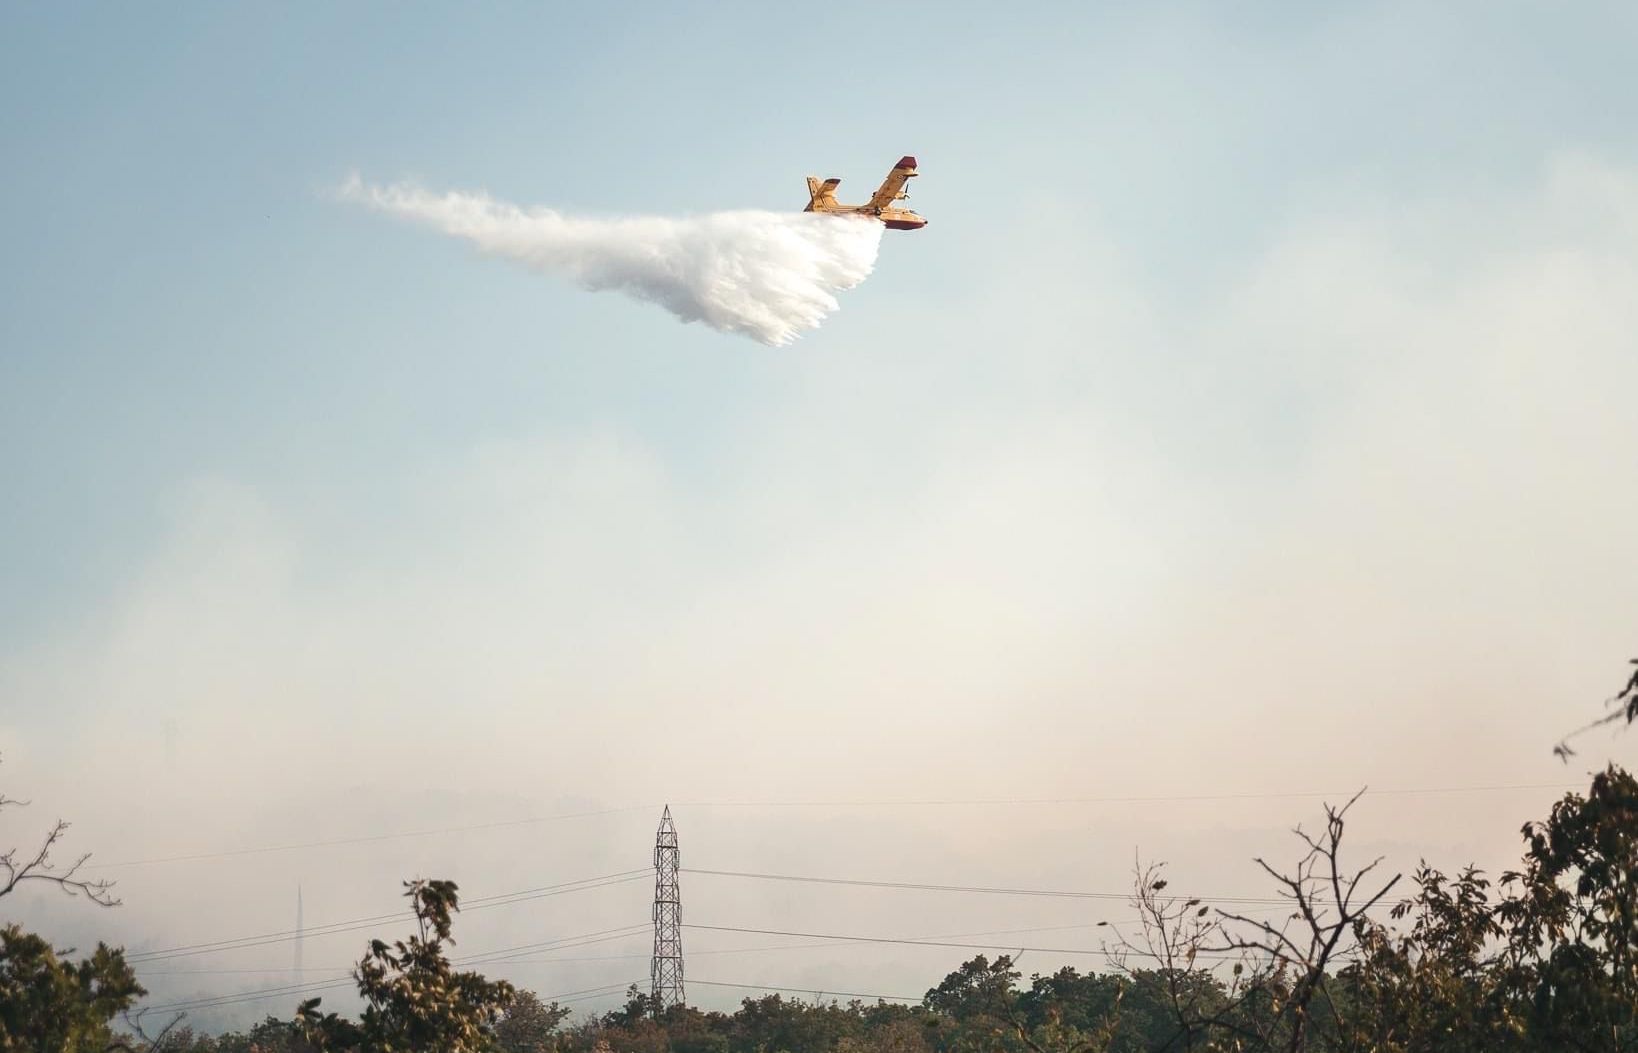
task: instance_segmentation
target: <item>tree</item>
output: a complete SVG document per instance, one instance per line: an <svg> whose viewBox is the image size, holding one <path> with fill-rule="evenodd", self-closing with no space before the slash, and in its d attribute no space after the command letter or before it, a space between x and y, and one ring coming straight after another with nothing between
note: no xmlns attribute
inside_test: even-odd
<svg viewBox="0 0 1638 1053"><path fill-rule="evenodd" d="M872 1023L867 1020L868 1033L862 1037L847 1036L838 1041L835 1053L931 1053L926 1038L926 1020L918 1020L906 1014Z"/></svg>
<svg viewBox="0 0 1638 1053"><path fill-rule="evenodd" d="M1015 988L1019 975L1010 956L1001 955L993 962L982 954L963 964L924 996L923 1007L935 1017L924 1031L936 1049L956 1053L1010 1051L1021 1053L1097 1053L1110 1048L1118 1022L1118 1011L1124 990L1118 979L1107 985L1082 983L1073 969L1063 970L1049 978L1033 977L1031 989L1021 993ZM1066 1014L1062 996L1072 991L1083 999Z"/></svg>
<svg viewBox="0 0 1638 1053"><path fill-rule="evenodd" d="M1170 883L1163 875L1164 864L1139 865L1134 868L1133 894L1130 903L1137 915L1135 935L1121 935L1110 954L1113 964L1128 975L1130 992L1129 1010L1139 1022L1147 1022L1151 1041L1163 1049L1195 1050L1214 1027L1221 1025L1230 996L1212 974L1196 968L1197 957L1207 944L1223 937L1219 920L1210 917L1211 909L1196 898L1185 899L1165 893ZM1134 958L1147 964L1141 969L1130 964ZM1169 1022L1158 1028L1153 1022L1158 1017Z"/></svg>
<svg viewBox="0 0 1638 1053"><path fill-rule="evenodd" d="M417 880L404 883L417 919L418 933L407 941L396 941L391 945L375 939L353 973L366 1007L358 1023L318 1011L320 998L309 999L298 1008L298 1022L306 1039L324 1053L405 1053L427 1051L442 1053L477 1053L490 1048L494 1026L515 995L511 985L503 981L489 981L477 972L454 972L444 952L445 944L453 945L451 914L458 910L457 885L445 880Z"/></svg>
<svg viewBox="0 0 1638 1053"><path fill-rule="evenodd" d="M738 1053L754 1053L758 1051L798 1053L810 1050L832 1051L842 1039L859 1037L864 1031L859 1005L855 1003L845 1007L836 1004L787 998L777 993L757 998L745 998L728 1028L731 1048Z"/></svg>
<svg viewBox="0 0 1638 1053"><path fill-rule="evenodd" d="M317 1053L315 1047L303 1038L298 1022L282 1020L269 1016L246 1032L230 1032L216 1037L212 1045L200 1047L199 1053Z"/></svg>
<svg viewBox="0 0 1638 1053"><path fill-rule="evenodd" d="M1128 1041L1119 1045L1123 1030L1129 1034L1131 1030L1123 1008L1129 985L1119 976L1083 975L1073 968L1065 967L1047 977L1032 975L1030 987L1019 995L1014 1022L1015 1035L1031 1053L1104 1053L1115 1050L1140 1048Z"/></svg>
<svg viewBox="0 0 1638 1053"><path fill-rule="evenodd" d="M0 928L0 1053L83 1053L119 1047L109 1023L146 993L120 951L99 943L90 957L77 962L66 960L73 950L58 950L42 938L14 924ZM64 869L58 869L50 857L70 825L59 818L34 851L22 852L15 846L0 854L0 899L26 886L54 887L69 896L81 896L101 907L117 906L110 881L77 876L90 856L85 853ZM0 793L0 810L27 804Z"/></svg>
<svg viewBox="0 0 1638 1053"><path fill-rule="evenodd" d="M1519 1047L1523 1031L1515 999L1509 998L1508 964L1495 956L1496 943L1504 934L1492 896L1492 883L1481 871L1469 866L1451 878L1423 862L1412 877L1415 895L1391 908L1393 922L1409 921L1409 928L1396 931L1387 924L1362 919L1355 929L1360 952L1339 977L1349 1009L1338 1029L1338 1043L1343 1049L1391 1053L1437 1048L1448 1053L1494 1053Z"/></svg>
<svg viewBox="0 0 1638 1053"><path fill-rule="evenodd" d="M1254 860L1278 887L1279 896L1290 903L1290 915L1278 923L1219 909L1225 940L1209 950L1243 954L1255 971L1239 1002L1247 1028L1269 1048L1294 1053L1309 1048L1316 1012L1325 1013L1325 1030L1333 1034L1342 1024L1344 1010L1330 975L1356 947L1350 940L1368 914L1398 884L1400 874L1380 883L1373 877L1381 857L1355 870L1344 866L1341 853L1346 813L1361 795L1357 794L1340 808L1327 805L1325 831L1315 836L1298 827L1293 832L1307 849L1288 875L1259 858Z"/></svg>
<svg viewBox="0 0 1638 1053"><path fill-rule="evenodd" d="M1014 968L1011 956L1001 955L992 962L984 955L978 955L947 975L939 985L926 993L923 1004L931 1011L963 1020L983 1016L1001 1019L1009 1019L1017 1003L1015 983L1021 974Z"/></svg>
<svg viewBox="0 0 1638 1053"><path fill-rule="evenodd" d="M518 990L502 1013L494 1028L497 1044L504 1053L549 1053L556 1048L558 1026L569 1016L570 1010L555 1003L543 1003L533 991Z"/></svg>
<svg viewBox="0 0 1638 1053"><path fill-rule="evenodd" d="M41 937L23 931L18 925L0 927L0 1052L17 1053L99 1053L117 1044L109 1023L145 993L121 952L100 943L90 957L77 962L67 961Z"/></svg>
<svg viewBox="0 0 1638 1053"><path fill-rule="evenodd" d="M1555 805L1546 821L1523 826L1526 848L1522 870L1504 874L1498 888L1471 866L1451 879L1424 864L1415 875L1416 895L1393 911L1395 921L1409 920L1409 928L1393 932L1386 924L1362 923L1357 930L1363 953L1343 975L1350 997L1345 1048L1389 1052L1436 1048L1457 1053L1554 1050L1625 1051L1638 1047L1638 781L1614 767L1595 776L1586 795L1570 794Z"/></svg>
<svg viewBox="0 0 1638 1053"><path fill-rule="evenodd" d="M1586 797L1571 793L1554 805L1548 820L1523 827L1527 847L1522 871L1502 876L1504 884L1518 889L1496 912L1508 931L1508 966L1525 986L1530 1034L1541 1041L1572 1050L1638 1050L1638 779L1614 765L1595 776Z"/></svg>

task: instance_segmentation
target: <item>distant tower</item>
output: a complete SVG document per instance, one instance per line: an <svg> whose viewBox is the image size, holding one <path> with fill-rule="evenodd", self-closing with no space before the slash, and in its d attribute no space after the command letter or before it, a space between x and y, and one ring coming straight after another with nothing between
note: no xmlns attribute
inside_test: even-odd
<svg viewBox="0 0 1638 1053"><path fill-rule="evenodd" d="M657 1011L685 1004L683 959L681 937L681 914L678 876L680 861L678 837L667 805L658 829L654 854L656 881L653 906L654 944L651 972L653 1002Z"/></svg>
<svg viewBox="0 0 1638 1053"><path fill-rule="evenodd" d="M303 969L303 950L304 930L303 907L301 887L298 883L296 911L296 924L294 946L293 972L295 976L296 982L300 982Z"/></svg>

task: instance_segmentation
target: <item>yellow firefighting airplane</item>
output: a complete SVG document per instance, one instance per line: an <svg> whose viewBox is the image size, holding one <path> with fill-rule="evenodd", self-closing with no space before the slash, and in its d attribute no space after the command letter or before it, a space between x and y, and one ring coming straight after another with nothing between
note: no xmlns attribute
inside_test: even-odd
<svg viewBox="0 0 1638 1053"><path fill-rule="evenodd" d="M811 176L806 179L811 199L804 211L837 214L853 214L873 217L882 221L891 230L915 230L927 225L927 220L909 208L894 207L893 202L908 198L907 192L903 189L909 178L915 177L917 164L915 157L906 155L898 161L868 203L861 205L844 205L836 201L835 191L841 180L834 177L823 181Z"/></svg>

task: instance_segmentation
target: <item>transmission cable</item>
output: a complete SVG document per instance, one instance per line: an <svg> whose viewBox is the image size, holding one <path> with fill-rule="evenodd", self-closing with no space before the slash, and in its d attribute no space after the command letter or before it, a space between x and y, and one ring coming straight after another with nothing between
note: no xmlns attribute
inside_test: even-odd
<svg viewBox="0 0 1638 1053"><path fill-rule="evenodd" d="M934 806L1018 806L1080 804L1185 803L1219 801L1242 801L1332 798L1345 801L1359 791L1285 791L1144 795L1102 795L1028 798L960 798L748 801L740 800L675 801L672 807L718 808L911 807ZM1367 798L1377 796L1415 796L1543 790L1575 791L1583 784L1549 783L1527 784L1491 784L1453 786L1369 788L1363 795Z"/></svg>
<svg viewBox="0 0 1638 1053"><path fill-rule="evenodd" d="M151 1012L193 1007L199 1004L253 999L278 995L330 989L354 983L352 976L333 980L312 981L197 998L149 1008ZM550 946L576 947L629 937L647 928L646 923L574 935L528 946L534 949L545 949ZM496 950L479 952L451 959L448 963L453 966L488 964L492 961L507 964L502 958L490 956L506 955L517 948L504 948Z"/></svg>
<svg viewBox="0 0 1638 1053"><path fill-rule="evenodd" d="M267 989L222 996L217 998L189 1000L145 1008L146 1012L196 1011L213 1009L280 996L310 994L351 985L354 981L347 979L323 984L298 985L282 989ZM540 997L543 1002L569 1002L616 992L640 981L624 981Z"/></svg>
<svg viewBox="0 0 1638 1053"><path fill-rule="evenodd" d="M686 982L690 985L698 985L788 993L811 994L821 997L827 995L842 997L920 1003L924 999L920 996L903 996L836 991L823 989L782 987L770 985L733 983L689 978Z"/></svg>
<svg viewBox="0 0 1638 1053"><path fill-rule="evenodd" d="M1004 943L970 943L896 937L884 937L775 930L745 927L708 925L684 922L682 927L690 929L830 940L848 942L984 950L1030 951L1047 954L1084 955L1131 955L1157 958L1161 956L1127 947L1109 948L1064 948L1042 947ZM1198 960L1240 960L1240 956L1225 954L1196 954Z"/></svg>
<svg viewBox="0 0 1638 1053"><path fill-rule="evenodd" d="M894 889L902 890L1080 899L1130 901L1133 896L1130 892L1102 892L1067 890L1051 890L906 882L688 868L679 868L682 873L761 880ZM1198 897L1203 900L1242 905L1288 905L1290 900L1270 897Z"/></svg>
<svg viewBox="0 0 1638 1053"><path fill-rule="evenodd" d="M135 964L270 944L341 933L372 927L383 922L414 916L408 909L391 913L330 923L318 926L179 946L129 954L126 960ZM461 912L477 911L640 880L650 872L644 868L570 882L477 898L460 907Z"/></svg>

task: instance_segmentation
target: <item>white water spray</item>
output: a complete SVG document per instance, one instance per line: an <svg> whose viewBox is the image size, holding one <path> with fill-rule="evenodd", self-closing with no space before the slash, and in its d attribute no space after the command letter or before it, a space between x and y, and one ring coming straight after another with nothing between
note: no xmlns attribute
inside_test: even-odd
<svg viewBox="0 0 1638 1053"><path fill-rule="evenodd" d="M614 290L658 304L686 322L700 321L718 330L743 334L771 346L782 346L817 326L839 306L836 293L859 285L873 269L884 227L873 220L859 217L756 211L722 212L687 218L636 217L612 219L572 218L542 207L525 209L481 194L455 191L438 194L410 185L373 186L354 177L342 189L342 196L469 241L484 253L513 259L541 272L562 275L591 290Z"/></svg>

